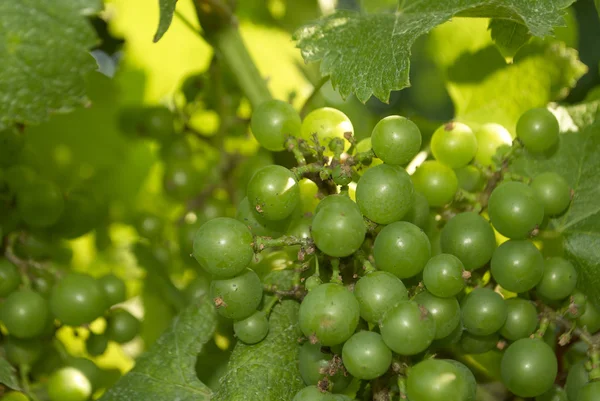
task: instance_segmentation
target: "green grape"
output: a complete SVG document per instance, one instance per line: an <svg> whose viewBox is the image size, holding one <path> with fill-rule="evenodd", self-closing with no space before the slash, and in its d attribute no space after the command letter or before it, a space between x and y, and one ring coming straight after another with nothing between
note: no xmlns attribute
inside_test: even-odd
<svg viewBox="0 0 600 401"><path fill-rule="evenodd" d="M128 134L133 134L151 138L163 141L171 137L174 131L174 116L168 108L161 106L155 106L153 107L134 107L123 109L119 117L119 124L121 129Z"/></svg>
<svg viewBox="0 0 600 401"><path fill-rule="evenodd" d="M584 310L583 314L577 319L577 324L581 327L586 327L588 331L592 334L594 334L600 330L600 313L596 307L589 301L587 301Z"/></svg>
<svg viewBox="0 0 600 401"><path fill-rule="evenodd" d="M504 324L500 330L500 334L505 338L512 341L528 337L535 331L538 323L538 314L536 308L531 302L524 299L517 298L513 298L505 301L507 309L507 317Z"/></svg>
<svg viewBox="0 0 600 401"><path fill-rule="evenodd" d="M488 335L480 336L475 335L465 330L462 335L460 342L460 347L462 351L466 354L481 354L489 351L496 348L497 344L500 339L499 335L497 333L493 333Z"/></svg>
<svg viewBox="0 0 600 401"><path fill-rule="evenodd" d="M99 281L90 276L77 273L69 273L61 279L53 288L50 297L50 307L53 315L65 325L74 326L90 323L102 315L107 307L108 303L102 286Z"/></svg>
<svg viewBox="0 0 600 401"><path fill-rule="evenodd" d="M408 299L408 292L402 281L392 274L384 271L376 271L368 274L359 279L356 284L354 290L354 294L359 304L361 317L371 323L378 323L388 309L392 307L399 302Z"/></svg>
<svg viewBox="0 0 600 401"><path fill-rule="evenodd" d="M112 274L108 274L103 276L98 279L98 282L101 286L108 302L108 306L112 306L116 304L124 302L127 298L127 291L126 286L123 280Z"/></svg>
<svg viewBox="0 0 600 401"><path fill-rule="evenodd" d="M163 187L167 195L173 199L179 201L185 201L197 194L201 191L204 183L204 178L202 173L188 160L179 160L176 162L165 164L165 169L163 177Z"/></svg>
<svg viewBox="0 0 600 401"><path fill-rule="evenodd" d="M568 401L568 397L566 391L562 388L556 385L551 389L539 396L535 397L535 401Z"/></svg>
<svg viewBox="0 0 600 401"><path fill-rule="evenodd" d="M431 206L440 207L452 202L458 189L458 180L454 171L449 167L444 165L437 161L430 160L423 163L418 167L412 176L412 180L416 191L422 193L428 201Z"/></svg>
<svg viewBox="0 0 600 401"><path fill-rule="evenodd" d="M526 338L518 340L509 346L504 353L501 362L501 373L502 381L512 393L521 397L535 397L542 394L550 389L554 383L558 369L556 357L551 347L541 340Z"/></svg>
<svg viewBox="0 0 600 401"><path fill-rule="evenodd" d="M317 248L327 255L334 257L346 257L357 251L363 243L366 233L366 226L364 222L363 217L357 205L349 198L345 196L341 196L325 206L318 207L312 222L311 234ZM325 198L323 202L332 196Z"/></svg>
<svg viewBox="0 0 600 401"><path fill-rule="evenodd" d="M32 289L38 293L45 298L48 299L50 296L52 288L55 282L55 276L51 272L47 271L39 271L37 276L35 276L31 279L31 283Z"/></svg>
<svg viewBox="0 0 600 401"><path fill-rule="evenodd" d="M545 299L554 300L561 300L567 298L575 290L578 275L574 266L566 259L559 257L553 257L545 260L543 267L543 275L539 283L536 288L536 292Z"/></svg>
<svg viewBox="0 0 600 401"><path fill-rule="evenodd" d="M186 286L183 292L186 299L188 303L194 303L198 301L204 299L205 295L209 293L210 283L209 279L204 276L197 276Z"/></svg>
<svg viewBox="0 0 600 401"><path fill-rule="evenodd" d="M431 149L434 156L439 162L452 168L458 168L466 166L475 156L478 146L476 137L470 127L464 124L456 122L450 122L438 128L434 133L431 139Z"/></svg>
<svg viewBox="0 0 600 401"><path fill-rule="evenodd" d="M600 381L595 381L587 384L580 389L577 401L600 401Z"/></svg>
<svg viewBox="0 0 600 401"><path fill-rule="evenodd" d="M465 268L470 271L483 267L491 259L496 246L496 239L492 228L488 222L484 218L473 212L465 212L456 215L446 224L441 233L440 243L442 252L454 255L462 262Z"/></svg>
<svg viewBox="0 0 600 401"><path fill-rule="evenodd" d="M158 240L161 236L164 229L164 225L162 220L157 216L153 214L147 213L141 213L137 218L134 225L139 235L150 240Z"/></svg>
<svg viewBox="0 0 600 401"><path fill-rule="evenodd" d="M435 323L435 339L441 339L451 334L460 323L461 319L461 315L460 306L456 298L443 298L437 297L426 291L423 291L416 295L413 300L428 310Z"/></svg>
<svg viewBox="0 0 600 401"><path fill-rule="evenodd" d="M191 145L186 136L182 136L184 137L173 138L169 141L163 144L160 150L160 155L163 160L166 164L183 160L190 160L194 152Z"/></svg>
<svg viewBox="0 0 600 401"><path fill-rule="evenodd" d="M493 123L483 124L475 133L475 136L478 144L477 151L475 155L475 161L484 166L491 166L493 163L493 158L499 147L506 145L510 146L512 143L512 138L509 132L501 125Z"/></svg>
<svg viewBox="0 0 600 401"><path fill-rule="evenodd" d="M65 238L72 239L82 236L95 228L99 220L99 207L96 201L91 194L76 192L70 192L65 199L64 208L65 212L61 214L59 219L52 227L52 233Z"/></svg>
<svg viewBox="0 0 600 401"><path fill-rule="evenodd" d="M371 380L381 376L387 371L391 364L392 360L392 353L378 333L366 331L359 331L347 340L343 346L342 357L344 365L348 372L358 379L367 380Z"/></svg>
<svg viewBox="0 0 600 401"><path fill-rule="evenodd" d="M243 223L231 218L221 217L209 221L202 225L195 235L193 246L193 255L204 270L218 278L225 278L234 276L240 273L249 266L254 255L253 244L253 237L250 231Z"/></svg>
<svg viewBox="0 0 600 401"><path fill-rule="evenodd" d="M107 335L103 334L96 334L91 332L85 343L86 347L86 351L92 356L98 356L102 355L106 351L108 344L109 339L108 339Z"/></svg>
<svg viewBox="0 0 600 401"><path fill-rule="evenodd" d="M461 309L464 328L471 333L477 335L489 335L499 330L504 324L507 318L507 307L501 295L490 289L484 288L476 288L471 292L462 300Z"/></svg>
<svg viewBox="0 0 600 401"><path fill-rule="evenodd" d="M250 204L247 197L244 197L238 206L236 215L236 219L244 223L254 235L263 236L268 236L273 238L277 238L284 234L290 222L287 218L282 220L272 221L266 219L257 212Z"/></svg>
<svg viewBox="0 0 600 401"><path fill-rule="evenodd" d="M430 313L423 307L412 301L402 301L386 312L379 326L382 337L387 346L400 355L415 355L427 349L431 344L435 337L435 323Z"/></svg>
<svg viewBox="0 0 600 401"><path fill-rule="evenodd" d="M41 335L46 327L49 317L50 319L47 301L42 296L35 292L30 290L25 289L18 291L12 292L4 301L0 306L0 318L11 335L18 338L33 338Z"/></svg>
<svg viewBox="0 0 600 401"><path fill-rule="evenodd" d="M565 316L570 319L575 319L581 316L585 312L585 308L587 300L587 297L579 291L575 290L569 298L565 302L564 306L567 307Z"/></svg>
<svg viewBox="0 0 600 401"><path fill-rule="evenodd" d="M27 165L17 164L19 165L14 165L6 169L5 174L5 180L8 186L12 192L17 193L27 189L28 188L33 186L39 179L38 175L34 169Z"/></svg>
<svg viewBox="0 0 600 401"><path fill-rule="evenodd" d="M304 119L301 126L301 137L310 143L314 143L312 135L316 134L320 146L325 147L325 155L330 157L334 154L328 147L330 141L335 138L339 138L344 140L344 150L347 151L351 145L344 137L346 133L353 135L354 131L351 121L343 112L329 107L323 107L315 110L309 113Z"/></svg>
<svg viewBox="0 0 600 401"><path fill-rule="evenodd" d="M543 204L545 214L549 216L553 216L561 214L568 208L571 201L571 190L565 179L556 173L547 172L537 175L531 182L530 186L533 190L536 197Z"/></svg>
<svg viewBox="0 0 600 401"><path fill-rule="evenodd" d="M107 320L106 334L110 340L114 341L120 344L126 343L134 339L139 334L141 325L140 321L129 312L123 309L112 309Z"/></svg>
<svg viewBox="0 0 600 401"><path fill-rule="evenodd" d="M343 164L339 164L334 167L332 174L332 179L336 185L344 186L350 184L352 181L352 174L353 172L351 167Z"/></svg>
<svg viewBox="0 0 600 401"><path fill-rule="evenodd" d="M423 271L423 283L430 293L438 297L453 297L460 293L465 287L465 280L463 276L464 271L464 267L462 263L456 256L449 254L439 254L429 259Z"/></svg>
<svg viewBox="0 0 600 401"><path fill-rule="evenodd" d="M42 342L38 339L21 339L10 336L6 338L6 339L3 345L6 356L6 358L12 365L17 366L25 365L30 367L41 358L43 350Z"/></svg>
<svg viewBox="0 0 600 401"><path fill-rule="evenodd" d="M356 199L361 211L366 217L375 222L381 224L388 224L399 220L405 216L411 208L415 200L414 190L409 175L401 167L382 164L368 169L359 180L356 190Z"/></svg>
<svg viewBox="0 0 600 401"><path fill-rule="evenodd" d="M282 101L273 99L262 103L253 111L251 121L251 130L257 141L265 148L271 151L280 151L284 150L284 143L287 136L299 137L302 123L299 115L290 104Z"/></svg>
<svg viewBox="0 0 600 401"><path fill-rule="evenodd" d="M314 384L310 386L306 387L299 391L294 397L292 401L326 401L326 397L325 393L321 392Z"/></svg>
<svg viewBox="0 0 600 401"><path fill-rule="evenodd" d="M519 293L528 291L536 286L540 281L544 272L544 261L541 252L529 240L509 240L500 245L494 252L491 261L491 273L497 283L505 289L512 292Z"/></svg>
<svg viewBox="0 0 600 401"><path fill-rule="evenodd" d="M45 180L39 179L33 185L28 187L17 193L17 208L21 217L26 224L32 227L41 228L50 226L57 222L64 210L64 200L60 189L54 183Z"/></svg>
<svg viewBox="0 0 600 401"><path fill-rule="evenodd" d="M479 192L484 188L486 181L484 176L478 168L472 165L468 165L463 167L455 169L454 171L457 177L459 187L469 192Z"/></svg>
<svg viewBox="0 0 600 401"><path fill-rule="evenodd" d="M349 385L352 380L352 376L348 375L344 370L339 367L331 370L331 366L335 366L332 360L334 356L333 352L323 347L319 343L313 344L308 340L301 347L298 354L298 366L301 377L306 385L317 385L319 381L326 377L329 382L333 384L331 390L335 392L343 391ZM332 376L328 373L334 373Z"/></svg>
<svg viewBox="0 0 600 401"><path fill-rule="evenodd" d="M511 181L503 183L494 189L489 199L488 208L490 219L495 229L501 234L512 239L523 239L530 235L533 230L542 223L544 212L543 206L538 200L533 190L524 183Z"/></svg>
<svg viewBox="0 0 600 401"><path fill-rule="evenodd" d="M358 302L352 293L339 284L327 283L319 286L310 291L301 304L299 314L300 327L305 336L312 340L314 338L323 345L330 346L340 344L347 340L354 332L358 324L359 320L360 311Z"/></svg>
<svg viewBox="0 0 600 401"><path fill-rule="evenodd" d="M17 162L25 144L25 138L23 134L19 132L19 130L15 128L5 128L0 123L0 167L9 166Z"/></svg>
<svg viewBox="0 0 600 401"><path fill-rule="evenodd" d="M589 381L589 373L585 365L587 360L584 360L577 363L570 367L567 377L565 387L568 397L569 401L575 401L579 400L579 394L581 390Z"/></svg>
<svg viewBox="0 0 600 401"><path fill-rule="evenodd" d="M402 220L409 222L415 225L424 230L429 226L430 220L430 210L428 202L426 198L420 193L415 191L415 196L414 201L411 207L407 213Z"/></svg>
<svg viewBox="0 0 600 401"><path fill-rule="evenodd" d="M89 381L92 387L92 390L99 388L102 380L102 371L94 362L86 358L81 357L77 358L72 358L68 361L67 366L74 368L81 372Z"/></svg>
<svg viewBox="0 0 600 401"><path fill-rule="evenodd" d="M383 228L376 238L373 247L373 254L376 265L380 270L386 271L392 273L400 278L405 278L412 277L420 273L431 256L431 245L427 236L419 227L407 222L396 222Z"/></svg>
<svg viewBox="0 0 600 401"><path fill-rule="evenodd" d="M375 153L384 163L392 165L404 165L410 162L414 158L421 148L422 138L420 130L416 124L404 117L395 115L389 116L379 121L372 131L371 138L372 146Z"/></svg>
<svg viewBox="0 0 600 401"><path fill-rule="evenodd" d="M259 277L252 269L246 269L237 276L229 279L215 280L211 281L210 291L211 297L214 301L218 312L221 316L231 319L238 320L244 319L255 312L262 298L263 287Z"/></svg>
<svg viewBox="0 0 600 401"><path fill-rule="evenodd" d="M238 339L247 344L255 344L263 340L269 332L269 322L265 313L261 311L256 312L243 320L236 321L233 326L235 335Z"/></svg>
<svg viewBox="0 0 600 401"><path fill-rule="evenodd" d="M317 276L311 276L306 279L304 284L307 291L311 291L315 288L322 284L322 280Z"/></svg>
<svg viewBox="0 0 600 401"><path fill-rule="evenodd" d="M84 401L88 400L92 393L92 385L82 372L72 367L66 367L60 369L51 375L47 383L48 391L48 396L50 401Z"/></svg>
<svg viewBox="0 0 600 401"><path fill-rule="evenodd" d="M447 348L457 344L460 342L461 338L465 332L463 327L462 322L459 322L455 329L447 336L443 338L433 341L430 347L431 350L438 350Z"/></svg>
<svg viewBox="0 0 600 401"><path fill-rule="evenodd" d="M0 257L0 298L4 298L13 292L18 289L18 288L21 283L21 277L17 267L5 258Z"/></svg>
<svg viewBox="0 0 600 401"><path fill-rule="evenodd" d="M289 224L286 231L287 235L302 239L307 239L311 238L312 215L310 216L303 216L292 219Z"/></svg>
<svg viewBox="0 0 600 401"><path fill-rule="evenodd" d="M30 401L30 399L23 393L15 391L14 391L6 393L1 399L0 397L0 401Z"/></svg>
<svg viewBox="0 0 600 401"><path fill-rule="evenodd" d="M347 207L353 206L356 210L360 211L359 207L345 194L336 194L332 195L329 195L320 200L316 206L314 211L314 215L316 215L323 209L327 206L339 205L344 206L349 206Z"/></svg>
<svg viewBox="0 0 600 401"><path fill-rule="evenodd" d="M548 110L544 108L535 108L527 111L521 115L517 123L516 130L517 137L522 141L526 149L532 152L537 153L545 152L557 143L559 139L559 125L555 116Z"/></svg>
<svg viewBox="0 0 600 401"><path fill-rule="evenodd" d="M409 371L406 386L408 399L412 401L471 401L475 399L475 394L477 385L473 375L467 367L456 361L435 359L426 359L413 366Z"/></svg>
<svg viewBox="0 0 600 401"><path fill-rule="evenodd" d="M300 202L300 189L295 176L292 172L284 167L276 165L272 165L263 168L257 171L249 182L247 190L247 194L251 207L255 210L264 218L268 220L282 220L291 215Z"/></svg>

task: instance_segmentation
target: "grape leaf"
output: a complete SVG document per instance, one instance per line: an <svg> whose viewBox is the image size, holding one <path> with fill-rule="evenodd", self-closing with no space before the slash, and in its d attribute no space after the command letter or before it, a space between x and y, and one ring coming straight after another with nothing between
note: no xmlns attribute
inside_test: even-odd
<svg viewBox="0 0 600 401"><path fill-rule="evenodd" d="M222 377L214 401L290 401L304 385L297 367L298 339L301 335L297 325L299 304L295 301L287 300L275 306L270 317L270 330L266 339L255 345L246 345L238 342L234 350L228 366L227 373Z"/></svg>
<svg viewBox="0 0 600 401"><path fill-rule="evenodd" d="M210 400L212 394L210 389L197 378L195 371L197 356L201 351L206 343L211 340L217 324L216 314L212 303L205 299L199 304L192 304L173 320L170 328L148 351L138 359L134 368L122 378L102 397L100 401L137 401L141 399L156 401L197 401Z"/></svg>
<svg viewBox="0 0 600 401"><path fill-rule="evenodd" d="M506 58L512 59L520 48L530 40L531 35L525 26L517 22L501 19L491 19L489 26L491 36L502 55Z"/></svg>
<svg viewBox="0 0 600 401"><path fill-rule="evenodd" d="M14 390L18 390L20 389L14 368L10 364L7 360L0 356L0 384L5 386Z"/></svg>
<svg viewBox="0 0 600 401"><path fill-rule="evenodd" d="M600 0L595 0L596 9L597 9L599 17L600 17Z"/></svg>
<svg viewBox="0 0 600 401"><path fill-rule="evenodd" d="M455 15L473 17L493 17L507 19L525 24L531 33L536 36L544 36L550 34L553 26L564 24L562 9L571 4L573 0L537 0L533 1L511 0L504 1L494 0L404 0L396 13L378 13L366 14L350 11L340 11L300 28L294 36L306 62L321 61L321 74L330 76L333 85L344 98L354 92L360 101L364 102L374 95L381 100L387 102L391 91L406 88L409 84L410 48L417 38Z"/></svg>
<svg viewBox="0 0 600 401"><path fill-rule="evenodd" d="M47 119L49 113L67 111L86 103L84 76L95 69L98 65L88 51L98 42L95 31L85 16L100 11L101 3L97 0L55 0L51 2L43 0L0 1L0 57L3 66L0 72L0 121L26 123L38 123Z"/></svg>
<svg viewBox="0 0 600 401"><path fill-rule="evenodd" d="M178 0L159 0L159 9L160 13L159 22L153 41L158 42L170 27L172 21L176 6Z"/></svg>
<svg viewBox="0 0 600 401"><path fill-rule="evenodd" d="M561 216L550 220L548 229L562 234L565 256L573 262L579 273L578 283L581 289L595 305L600 306L600 254L598 250L600 246L600 193L600 158L597 157L600 151L600 119L578 132L572 132L561 135L558 150L549 158L534 157L525 153L512 163L511 170L518 173L533 177L542 172L551 171L558 173L567 180L574 192L573 200L568 210Z"/></svg>

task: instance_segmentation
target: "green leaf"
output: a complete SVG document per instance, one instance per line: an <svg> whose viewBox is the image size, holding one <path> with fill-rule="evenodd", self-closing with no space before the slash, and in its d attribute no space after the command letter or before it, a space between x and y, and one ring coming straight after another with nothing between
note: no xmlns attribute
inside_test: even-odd
<svg viewBox="0 0 600 401"><path fill-rule="evenodd" d="M197 356L202 350L207 342L211 341L217 324L216 314L213 305L205 298L200 305L192 304L173 320L170 328L147 353L138 358L135 367L127 374L100 399L104 401L136 401L144 399L155 401L202 401L211 399L211 390L196 377L195 368Z"/></svg>
<svg viewBox="0 0 600 401"><path fill-rule="evenodd" d="M51 2L43 0L0 1L0 58L2 62L0 79L0 121L26 123L38 123L47 119L49 113L68 111L87 102L84 79L86 74L97 69L97 64L88 51L97 43L96 33L85 16L99 11L101 4L98 0L55 0Z"/></svg>
<svg viewBox="0 0 600 401"><path fill-rule="evenodd" d="M219 388L215 396L215 401L290 401L304 385L297 367L298 339L301 335L297 325L299 305L294 301L287 300L274 307L270 319L270 330L266 339L255 345L246 345L238 342L235 348L229 363L228 370L221 380Z"/></svg>
<svg viewBox="0 0 600 401"><path fill-rule="evenodd" d="M600 211L600 176L598 172L600 168L600 119L593 124L585 128L580 132L568 133L561 135L558 149L555 154L548 158L534 157L525 153L512 164L511 170L531 177L546 171L552 171L558 173L567 180L574 192L574 196L570 207L562 216L552 219L549 223L548 229L562 234L565 256L571 260L578 270L579 274L578 282L581 289L595 305L600 306L600 272L597 268L600 264Z"/></svg>
<svg viewBox="0 0 600 401"><path fill-rule="evenodd" d="M14 390L20 390L20 388L16 374L14 369L7 360L0 356L0 384L5 386Z"/></svg>
<svg viewBox="0 0 600 401"><path fill-rule="evenodd" d="M159 10L160 14L158 27L153 40L155 43L159 41L169 28L171 24L175 10L176 6L177 0L159 0Z"/></svg>
<svg viewBox="0 0 600 401"><path fill-rule="evenodd" d="M348 11L340 11L303 27L296 32L295 38L306 62L321 61L321 74L331 76L332 83L344 98L354 92L360 101L364 102L374 95L383 101L388 101L391 90L403 89L409 85L410 49L417 38L455 15L473 17L493 17L507 19L525 24L531 33L536 36L544 36L550 34L553 26L564 24L562 9L568 6L573 0L539 0L533 1L511 0L504 1L490 0L404 0L397 12L366 14Z"/></svg>
<svg viewBox="0 0 600 401"><path fill-rule="evenodd" d="M499 123L514 133L516 123L521 114L531 108L545 106L548 102L563 98L587 70L586 66L579 61L577 51L566 47L562 42L538 39L523 47L511 64L507 64L493 45L473 53L464 53L448 70L448 90L455 106L457 120L472 124Z"/></svg>
<svg viewBox="0 0 600 401"><path fill-rule="evenodd" d="M502 55L506 58L511 59L515 56L518 50L530 40L531 36L527 27L520 23L508 20L498 19L491 19L489 26L491 36Z"/></svg>
<svg viewBox="0 0 600 401"><path fill-rule="evenodd" d="M599 17L600 17L600 0L595 0L596 9L597 9Z"/></svg>

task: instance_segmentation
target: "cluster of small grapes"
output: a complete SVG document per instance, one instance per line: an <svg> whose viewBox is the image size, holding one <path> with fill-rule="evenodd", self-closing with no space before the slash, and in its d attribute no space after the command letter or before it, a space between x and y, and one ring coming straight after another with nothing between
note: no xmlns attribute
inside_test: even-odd
<svg viewBox="0 0 600 401"><path fill-rule="evenodd" d="M560 338L567 343L576 329L580 338L590 342L590 360L598 360L598 348L591 335L600 330L600 312L576 290L577 272L569 261L560 257L545 259L532 240L544 226L544 219L563 214L571 202L572 192L564 179L555 173L545 173L530 179L505 174L512 152L551 152L559 143L559 128L555 116L545 109L531 109L520 118L514 147L509 134L502 126L489 123L475 133L466 125L454 122L441 126L430 139L434 160L423 162L410 177L406 168L422 149L420 128L402 116L391 116L379 121L368 141L354 142L351 121L339 111L327 107L310 112L303 121L289 104L273 100L260 105L252 115L251 130L261 145L270 150L290 149L298 161L298 167L266 166L256 172L248 183L247 196L239 206L238 219L218 218L203 224L195 234L193 256L213 278L210 293L220 315L236 320L235 333L242 342L257 343L269 333L268 313L282 295L302 298L298 320L306 341L299 351L299 369L307 387L297 394L293 401L351 399L341 393L353 378L371 382L365 388L374 394L381 389L415 401L475 400L476 380L469 368L456 360L435 358L435 354L458 347L466 354L482 353L495 348L504 349L500 372L506 388L519 397L567 397L564 389L554 385L558 370L557 356L543 338L548 328L567 322L569 331ZM264 287L275 294L259 312L264 289L259 277L251 268L254 254L274 247L299 247L295 283L305 282L285 292ZM597 366L593 364L584 380L579 381L576 401L591 401L600 393ZM304 180L309 179L318 189L319 204L312 209ZM495 230L509 239L497 246ZM487 179L488 185L480 185L482 178L468 179L474 172ZM298 221L304 222L304 230L298 230ZM488 214L489 221L476 211ZM469 199L468 208L460 202Z"/></svg>
<svg viewBox="0 0 600 401"><path fill-rule="evenodd" d="M126 301L126 286L121 279L111 274L96 278L89 275L59 270L56 265L67 264L71 257L71 250L64 241L84 234L96 227L102 215L98 201L84 185L65 193L55 182L43 177L30 160L26 143L26 134L17 129L8 128L0 131L1 164L0 177L0 236L2 240L0 262L0 314L2 351L7 361L19 370L23 392L9 392L1 400L36 400L38 391L44 393L50 401L84 401L90 398L93 392L110 384L105 378L110 378L114 372L107 374L88 358L76 358L68 353L56 334L64 326L77 327L86 326L102 316L107 320L103 333L89 332L85 347L92 357L105 353L109 340L121 344L130 341L139 334L140 322L132 314L116 305ZM33 391L29 384L33 380L47 383Z"/></svg>

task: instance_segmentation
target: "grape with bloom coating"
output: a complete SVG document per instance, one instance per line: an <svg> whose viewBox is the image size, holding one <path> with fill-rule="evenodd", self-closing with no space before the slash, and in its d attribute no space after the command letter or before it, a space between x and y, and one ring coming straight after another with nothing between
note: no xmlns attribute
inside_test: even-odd
<svg viewBox="0 0 600 401"><path fill-rule="evenodd" d="M462 321L465 329L475 335L489 335L499 330L505 323L507 316L507 307L501 295L488 288L476 288L466 296L462 301L461 305Z"/></svg>
<svg viewBox="0 0 600 401"><path fill-rule="evenodd" d="M556 356L551 347L541 340L537 339L524 338L516 341L507 348L501 360L501 373L502 381L512 393L521 397L533 397L538 396L549 390L553 385L557 375L558 367Z"/></svg>
<svg viewBox="0 0 600 401"><path fill-rule="evenodd" d="M70 273L61 279L53 288L50 297L50 307L53 314L58 319L64 324L74 326L90 323L94 320L102 315L108 306L108 302L102 287L99 281L88 275L76 273Z"/></svg>
<svg viewBox="0 0 600 401"><path fill-rule="evenodd" d="M467 270L475 270L485 265L491 258L496 246L496 241L494 232L488 221L476 213L472 212L463 212L455 216L446 224L441 233L440 242L442 252L454 255L461 261Z"/></svg>
<svg viewBox="0 0 600 401"><path fill-rule="evenodd" d="M301 137L310 143L314 143L312 135L316 134L320 145L325 148L324 154L331 157L333 153L329 148L329 142L336 137L344 140L344 150L348 150L351 144L345 139L344 135L348 133L352 135L354 131L351 121L344 113L336 109L327 107L314 110L307 115L304 119L301 126Z"/></svg>
<svg viewBox="0 0 600 401"><path fill-rule="evenodd" d="M543 275L536 288L537 293L546 299L553 300L561 300L567 298L574 291L577 284L577 279L578 275L576 270L572 263L565 259L560 257L553 257L545 260L543 271Z"/></svg>
<svg viewBox="0 0 600 401"><path fill-rule="evenodd" d="M505 338L512 341L528 337L535 331L538 323L538 313L534 305L528 300L517 298L512 298L505 301L507 309L507 317L504 324L500 330L500 334Z"/></svg>
<svg viewBox="0 0 600 401"><path fill-rule="evenodd" d="M379 325L382 337L387 346L400 355L415 355L427 349L431 344L435 336L435 323L431 315L425 307L419 305L413 301L402 301L387 311Z"/></svg>
<svg viewBox="0 0 600 401"><path fill-rule="evenodd" d="M268 220L281 220L289 217L300 202L300 188L294 174L286 168L278 165L271 165L262 168L255 173L248 184L247 192L247 196L251 206L264 218Z"/></svg>
<svg viewBox="0 0 600 401"><path fill-rule="evenodd" d="M327 283L319 286L310 291L300 305L299 318L300 327L304 335L310 338L314 338L323 345L330 346L340 344L347 340L354 332L358 324L360 314L360 310L358 302L352 293L342 286L334 283Z"/></svg>
<svg viewBox="0 0 600 401"><path fill-rule="evenodd" d="M362 380L371 380L381 376L387 371L391 364L392 360L392 353L378 333L366 331L359 331L347 340L343 347L342 354L342 358L344 365L350 374Z"/></svg>
<svg viewBox="0 0 600 401"><path fill-rule="evenodd" d="M227 279L213 280L210 286L210 293L220 315L230 319L239 320L244 319L254 313L261 301L263 292L263 287L260 279L256 273L250 269L245 269L242 273L235 277Z"/></svg>
<svg viewBox="0 0 600 401"><path fill-rule="evenodd" d="M5 258L0 257L0 298L4 298L10 294L18 288L21 282L21 278L17 267Z"/></svg>
<svg viewBox="0 0 600 401"><path fill-rule="evenodd" d="M193 248L193 255L204 270L218 278L223 278L232 277L241 272L250 265L254 252L252 244L253 240L252 234L249 230L243 223L231 218L222 217L208 221L200 227L195 236Z"/></svg>
<svg viewBox="0 0 600 401"><path fill-rule="evenodd" d="M426 291L423 291L416 295L413 300L428 310L435 323L435 339L441 339L451 334L459 324L461 319L461 315L460 306L456 298L451 297L445 298L437 297Z"/></svg>
<svg viewBox="0 0 600 401"><path fill-rule="evenodd" d="M127 291L126 286L123 280L112 274L107 274L107 275L100 277L98 281L102 288L106 298L108 302L108 306L112 306L119 303L124 302L126 299Z"/></svg>
<svg viewBox="0 0 600 401"><path fill-rule="evenodd" d="M524 239L542 222L544 215L544 207L537 198L533 190L525 184L520 182L510 181L501 184L493 190L490 196L488 206L488 212L492 223L495 229L501 234L512 239Z"/></svg>
<svg viewBox="0 0 600 401"><path fill-rule="evenodd" d="M373 248L373 254L377 267L381 270L389 272L400 278L405 278L412 277L421 272L431 255L431 245L427 236L419 227L407 222L395 222L383 228L376 238Z"/></svg>
<svg viewBox="0 0 600 401"><path fill-rule="evenodd" d="M384 163L392 165L404 165L411 161L415 155L419 152L422 140L421 133L416 124L404 117L395 115L389 116L379 121L373 130L371 136L371 140L374 152Z"/></svg>
<svg viewBox="0 0 600 401"><path fill-rule="evenodd" d="M118 308L118 309L111 310L110 315L107 320L106 334L111 340L121 344L126 343L134 339L139 333L141 324L139 320L129 312L123 309Z"/></svg>
<svg viewBox="0 0 600 401"><path fill-rule="evenodd" d="M269 323L266 315L263 311L258 311L243 320L236 321L234 324L234 332L236 337L243 342L247 344L254 344L263 340L269 332Z"/></svg>
<svg viewBox="0 0 600 401"><path fill-rule="evenodd" d="M456 256L449 254L440 254L432 257L427 263L423 271L423 282L428 291L434 295L440 297L451 297L455 296L465 288L465 280L463 276L464 272L464 267L462 263Z"/></svg>
<svg viewBox="0 0 600 401"><path fill-rule="evenodd" d="M437 161L426 161L417 168L412 176L412 180L414 185L415 190L423 194L431 206L440 207L452 202L458 189L458 180L454 171L449 167L444 165Z"/></svg>
<svg viewBox="0 0 600 401"><path fill-rule="evenodd" d="M384 164L369 168L359 180L356 190L356 199L361 211L366 217L375 222L381 224L388 224L399 220L407 214L411 208L415 200L414 189L409 176L401 167Z"/></svg>
<svg viewBox="0 0 600 401"><path fill-rule="evenodd" d="M301 126L301 120L299 115L290 104L279 100L272 99L262 103L253 111L251 121L251 130L257 141L265 148L271 151L279 151L284 150L284 143L287 136L299 137Z"/></svg>
<svg viewBox="0 0 600 401"><path fill-rule="evenodd" d="M521 115L517 123L516 130L517 137L522 141L526 149L535 153L542 153L554 146L559 139L559 124L555 116L548 110L544 108L535 108L527 111Z"/></svg>
<svg viewBox="0 0 600 401"><path fill-rule="evenodd" d="M408 398L412 401L471 401L475 399L475 394L477 386L476 381L470 370L459 362L451 360L429 359L425 359L412 367L409 371L406 385Z"/></svg>
<svg viewBox="0 0 600 401"><path fill-rule="evenodd" d="M568 207L571 201L571 191L569 186L565 179L556 173L550 172L546 172L536 176L532 181L530 185L539 201L543 204L545 214L549 216L554 216L563 213Z"/></svg>
<svg viewBox="0 0 600 401"><path fill-rule="evenodd" d="M317 208L317 212L313 219L312 224L311 231L313 239L317 248L329 256L338 257L346 257L357 251L363 243L366 233L366 226L364 222L363 217L357 205L348 196L328 196ZM323 203L329 199L333 199L327 202L328 204L323 207Z"/></svg>
<svg viewBox="0 0 600 401"><path fill-rule="evenodd" d="M434 133L431 139L431 149L434 156L439 162L452 168L459 168L465 166L475 157L477 150L477 140L474 133L469 126L458 122L450 122L438 128Z"/></svg>
<svg viewBox="0 0 600 401"><path fill-rule="evenodd" d="M0 306L0 318L11 335L18 338L31 338L39 336L45 329L49 318L49 314L47 301L40 295L36 292L25 289L19 291L13 292L8 296Z"/></svg>
<svg viewBox="0 0 600 401"><path fill-rule="evenodd" d="M491 262L491 273L497 283L505 289L512 292L519 293L528 291L536 286L540 281L544 272L544 262L541 252L529 240L509 240L500 245L494 252Z"/></svg>
<svg viewBox="0 0 600 401"><path fill-rule="evenodd" d="M382 271L376 271L368 274L359 279L354 288L354 294L359 304L361 317L371 323L375 323L379 322L387 310L399 302L408 299L408 293L406 288L400 279L388 272Z"/></svg>

